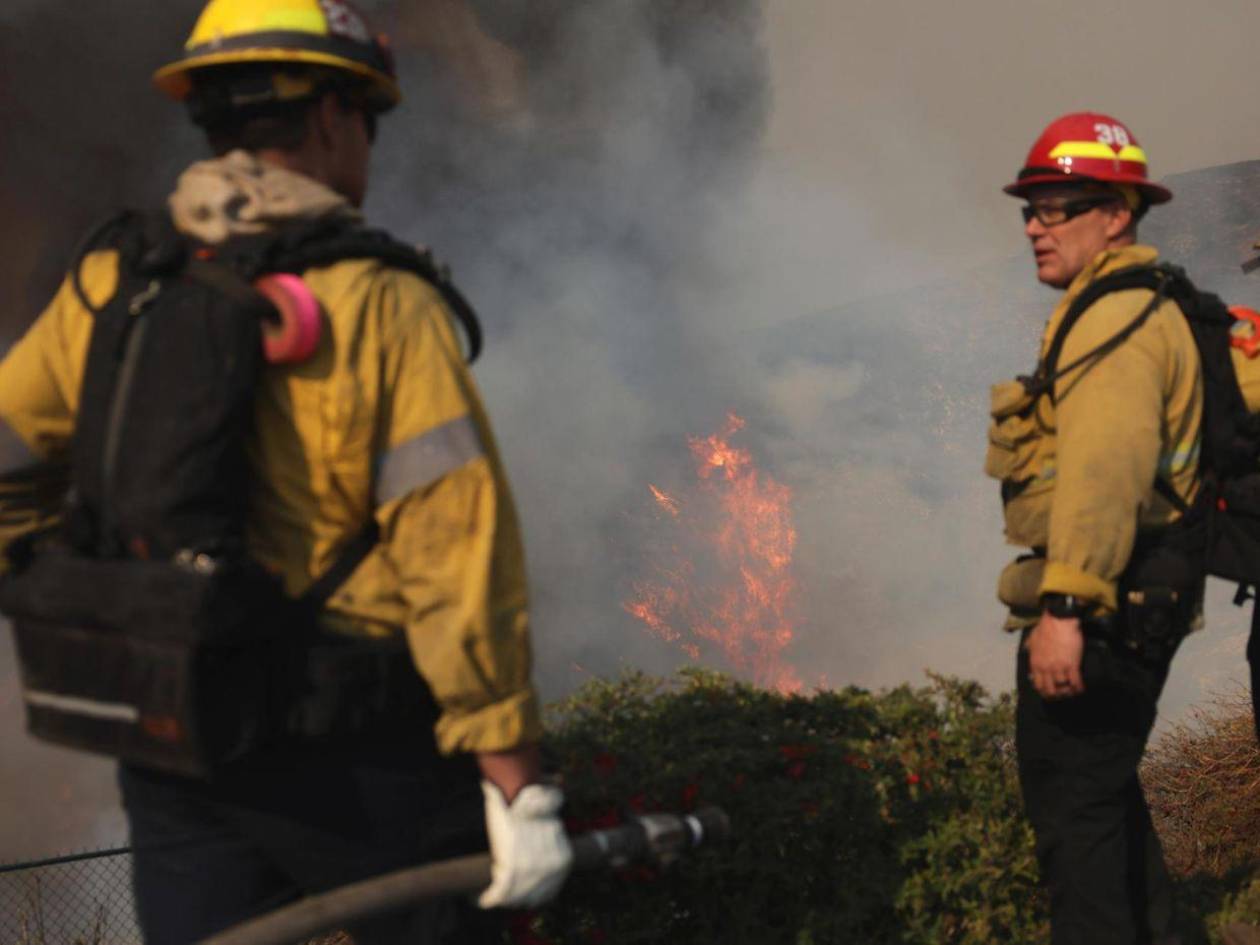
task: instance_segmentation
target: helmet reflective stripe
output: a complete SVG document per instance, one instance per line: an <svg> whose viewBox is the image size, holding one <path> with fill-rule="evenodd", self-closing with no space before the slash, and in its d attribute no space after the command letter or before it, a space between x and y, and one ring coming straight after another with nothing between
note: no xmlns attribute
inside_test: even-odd
<svg viewBox="0 0 1260 945"><path fill-rule="evenodd" d="M324 35L328 32L326 21L322 12L316 9L309 10L295 9L281 9L262 12L258 24L260 31L277 30L294 31ZM199 24L197 28L189 38L185 48L191 49L196 45L214 41L214 35L208 41L202 34L208 31Z"/></svg>
<svg viewBox="0 0 1260 945"><path fill-rule="evenodd" d="M1111 145L1095 141L1065 141L1056 146L1049 155L1052 159L1069 158L1093 158L1097 159L1129 161L1143 164L1147 163L1144 151L1136 145L1129 145L1122 148L1117 152Z"/></svg>
<svg viewBox="0 0 1260 945"><path fill-rule="evenodd" d="M339 35L363 44L371 43L372 37L363 17L343 0L211 0L203 10L186 44L189 49L223 39L274 31L292 31L322 36Z"/></svg>

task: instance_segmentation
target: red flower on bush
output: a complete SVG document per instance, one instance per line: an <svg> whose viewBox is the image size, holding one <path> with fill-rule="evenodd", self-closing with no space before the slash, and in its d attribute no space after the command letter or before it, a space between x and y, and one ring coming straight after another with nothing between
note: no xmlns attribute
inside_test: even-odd
<svg viewBox="0 0 1260 945"><path fill-rule="evenodd" d="M909 772L906 776L906 782L910 785L916 785L920 783L920 774L913 772Z"/></svg>
<svg viewBox="0 0 1260 945"><path fill-rule="evenodd" d="M534 911L518 911L511 914L508 921L508 927L510 939L513 945L556 945L552 940L540 935L534 930L533 925L539 914Z"/></svg>
<svg viewBox="0 0 1260 945"><path fill-rule="evenodd" d="M569 833L578 833L598 829L607 829L618 826L622 823L622 818L617 808L610 808L602 812L585 818L573 817L565 817L565 824Z"/></svg>
<svg viewBox="0 0 1260 945"><path fill-rule="evenodd" d="M682 793L681 802L682 807L686 810L693 810L700 791L700 785L694 782L690 782L684 786Z"/></svg>
<svg viewBox="0 0 1260 945"><path fill-rule="evenodd" d="M872 766L870 762L861 756L856 754L847 754L843 759L846 764L864 770L870 770Z"/></svg>
<svg viewBox="0 0 1260 945"><path fill-rule="evenodd" d="M787 775L794 780L798 780L802 778L807 767L803 761L794 761L787 769Z"/></svg>
<svg viewBox="0 0 1260 945"><path fill-rule="evenodd" d="M803 801L800 805L801 811L808 820L818 816L820 812L820 805L814 801Z"/></svg>
<svg viewBox="0 0 1260 945"><path fill-rule="evenodd" d="M625 877L631 882L646 883L654 882L658 877L658 871L650 866L642 865L628 867L624 872Z"/></svg>
<svg viewBox="0 0 1260 945"><path fill-rule="evenodd" d="M646 812L649 804L647 795L641 792L633 795L628 799L627 804L632 811L637 814L642 814Z"/></svg>
<svg viewBox="0 0 1260 945"><path fill-rule="evenodd" d="M778 751L785 760L792 761L799 761L808 758L817 752L817 746L811 745L785 745L779 747Z"/></svg>
<svg viewBox="0 0 1260 945"><path fill-rule="evenodd" d="M601 752L594 757L593 764L597 772L602 776L607 777L612 775L615 771L618 765L618 760L616 756L606 752Z"/></svg>
<svg viewBox="0 0 1260 945"><path fill-rule="evenodd" d="M744 785L747 779L747 775L741 772L736 775L732 783L732 790L739 791Z"/></svg>
<svg viewBox="0 0 1260 945"><path fill-rule="evenodd" d="M607 940L607 933L601 928L595 927L588 929L586 936L591 945L604 945Z"/></svg>

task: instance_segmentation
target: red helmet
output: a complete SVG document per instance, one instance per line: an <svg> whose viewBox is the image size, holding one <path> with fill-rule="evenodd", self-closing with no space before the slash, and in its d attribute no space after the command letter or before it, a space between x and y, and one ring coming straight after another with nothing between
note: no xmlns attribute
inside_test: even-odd
<svg viewBox="0 0 1260 945"><path fill-rule="evenodd" d="M1092 112L1081 112L1061 116L1048 126L1032 147L1016 181L1004 188L1005 193L1024 198L1032 185L1084 181L1133 186L1142 194L1147 204L1160 204L1172 199L1171 191L1148 180L1146 155L1136 139L1124 124L1109 116Z"/></svg>

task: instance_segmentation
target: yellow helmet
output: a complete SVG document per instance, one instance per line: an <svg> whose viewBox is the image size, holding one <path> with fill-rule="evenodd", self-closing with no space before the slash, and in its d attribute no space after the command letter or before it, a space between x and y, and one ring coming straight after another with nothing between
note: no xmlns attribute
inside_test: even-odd
<svg viewBox="0 0 1260 945"><path fill-rule="evenodd" d="M187 101L194 90L193 75L217 66L273 63L279 65L320 67L364 80L371 107L384 112L398 103L401 98L387 36L374 35L366 18L346 0L209 0L185 45L184 57L156 71L152 80L158 88L176 101ZM273 100L293 100L316 92L315 84L289 80L275 84Z"/></svg>

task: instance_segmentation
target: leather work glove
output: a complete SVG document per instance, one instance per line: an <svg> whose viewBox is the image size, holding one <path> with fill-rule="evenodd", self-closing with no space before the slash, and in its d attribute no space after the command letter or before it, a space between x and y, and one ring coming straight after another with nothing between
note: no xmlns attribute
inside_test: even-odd
<svg viewBox="0 0 1260 945"><path fill-rule="evenodd" d="M522 788L509 806L499 788L483 780L487 828L493 860L491 885L479 896L478 905L483 908L534 908L552 898L562 886L572 866L572 851L563 824L558 815L564 799L559 787L533 783Z"/></svg>

